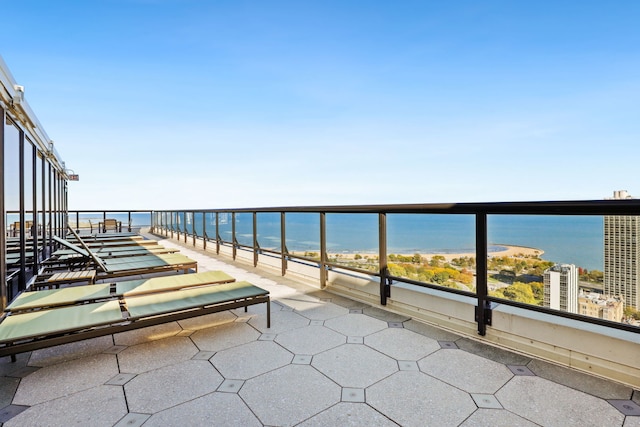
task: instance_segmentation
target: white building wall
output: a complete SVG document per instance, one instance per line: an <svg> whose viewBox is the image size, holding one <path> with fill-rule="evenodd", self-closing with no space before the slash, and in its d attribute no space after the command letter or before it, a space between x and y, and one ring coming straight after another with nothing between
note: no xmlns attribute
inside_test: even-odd
<svg viewBox="0 0 640 427"><path fill-rule="evenodd" d="M578 285L578 271L574 264L559 264L547 269L544 273L544 287L545 297L544 295L545 306L553 309L571 312L572 313L578 313L578 296L579 292Z"/></svg>

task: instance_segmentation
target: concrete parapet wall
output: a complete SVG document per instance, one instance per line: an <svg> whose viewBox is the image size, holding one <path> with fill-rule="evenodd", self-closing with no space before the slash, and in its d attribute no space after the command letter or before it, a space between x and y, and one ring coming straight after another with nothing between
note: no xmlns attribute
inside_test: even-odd
<svg viewBox="0 0 640 427"><path fill-rule="evenodd" d="M433 289L403 284L392 285L391 295L384 308L475 339L548 361L626 384L640 389L640 334L624 331L504 305L498 305L492 312L492 325L487 327L486 336L478 336L475 318L476 299ZM327 290L381 307L379 301L379 283L371 280L336 275Z"/></svg>
<svg viewBox="0 0 640 427"><path fill-rule="evenodd" d="M484 339L499 345L557 363L640 388L640 334L613 329L601 326L504 305L500 305L493 310L492 326L487 328L487 334Z"/></svg>
<svg viewBox="0 0 640 427"><path fill-rule="evenodd" d="M624 331L511 306L498 304L492 311L492 324L487 326L486 336L478 336L475 318L475 308L476 302L474 298L434 289L405 284L393 284L386 306L380 306L380 281L374 276L329 271L326 290L341 295L419 320L486 343L619 382L640 390L640 334ZM320 271L315 265L289 261L285 277L320 288ZM257 268L273 273L281 271L281 259L259 254ZM253 266L253 253L238 250L236 262L246 267ZM228 262L233 262L231 247L221 245L220 254ZM215 255L215 243L208 242L207 251Z"/></svg>

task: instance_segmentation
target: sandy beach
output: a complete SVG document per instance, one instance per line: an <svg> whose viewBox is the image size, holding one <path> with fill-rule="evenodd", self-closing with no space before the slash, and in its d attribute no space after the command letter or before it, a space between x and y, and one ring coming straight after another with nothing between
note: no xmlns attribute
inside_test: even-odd
<svg viewBox="0 0 640 427"><path fill-rule="evenodd" d="M499 257L503 256L512 257L532 257L541 256L545 252L540 249L528 247L500 244L492 244L490 248L499 248L500 250L489 251L489 257ZM363 257L374 257L378 255L377 253L361 252L332 252L328 253L328 258L354 259L357 254ZM421 255L426 258L430 258L438 255L443 257L448 262L455 258L468 257L475 257L475 253L471 252L465 253L422 253ZM304 255L305 252L295 251L291 254L300 255ZM409 256L413 256L415 253L406 254L397 254L395 255ZM311 252L315 251L307 251Z"/></svg>
<svg viewBox="0 0 640 427"><path fill-rule="evenodd" d="M511 257L532 257L541 256L545 251L535 248L510 245L496 244L491 246L495 248L500 248L500 250L488 252L490 257L500 257L504 256ZM452 254L446 253L448 254L424 254L425 256L430 257L437 255L443 256L447 262L455 258L468 257L475 257L475 253L460 253Z"/></svg>

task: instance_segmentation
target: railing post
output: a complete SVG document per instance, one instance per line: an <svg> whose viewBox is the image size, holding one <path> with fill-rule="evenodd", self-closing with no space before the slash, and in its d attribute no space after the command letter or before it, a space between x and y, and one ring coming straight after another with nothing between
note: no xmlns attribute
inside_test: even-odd
<svg viewBox="0 0 640 427"><path fill-rule="evenodd" d="M258 256L259 246L257 236L257 212L253 212L253 261L254 267L257 267L258 263Z"/></svg>
<svg viewBox="0 0 640 427"><path fill-rule="evenodd" d="M281 252L281 276L285 276L287 268L287 260L286 237L286 219L285 212L281 212Z"/></svg>
<svg viewBox="0 0 640 427"><path fill-rule="evenodd" d="M219 212L216 212L215 226L216 246L216 254L219 254L220 252L220 245L219 226Z"/></svg>
<svg viewBox="0 0 640 427"><path fill-rule="evenodd" d="M195 211L191 213L192 232L193 233L192 242L192 243L195 249L196 245L196 235L195 216Z"/></svg>
<svg viewBox="0 0 640 427"><path fill-rule="evenodd" d="M187 224L187 212L185 211L183 211L183 222L184 240L185 245L187 242L188 233Z"/></svg>
<svg viewBox="0 0 640 427"><path fill-rule="evenodd" d="M321 211L320 216L320 288L322 289L326 288L328 271L327 270L327 258L326 247L327 249L326 240L326 213Z"/></svg>
<svg viewBox="0 0 640 427"><path fill-rule="evenodd" d="M236 221L235 223L236 213L232 211L232 218L231 216L232 224L232 234L231 238L232 248L232 260L236 260L237 251L236 232Z"/></svg>
<svg viewBox="0 0 640 427"><path fill-rule="evenodd" d="M180 213L181 212L177 211L175 213L175 224L176 234L176 238L179 242L181 239L181 235L182 231L180 223Z"/></svg>
<svg viewBox="0 0 640 427"><path fill-rule="evenodd" d="M486 326L491 324L491 314L489 301L487 299L488 294L487 269L487 259L488 255L487 238L487 214L483 212L476 214L476 293L478 302L476 309L475 317L478 327L478 334L482 336L486 335Z"/></svg>
<svg viewBox="0 0 640 427"><path fill-rule="evenodd" d="M0 247L3 251L0 255L0 311L4 311L8 303L8 291L6 279L7 264L6 253L7 236L6 233L6 214L5 197L4 192L6 191L5 187L4 170L0 175L0 185L3 191L0 195L0 229L4 231L0 235ZM4 133L5 114L4 110L0 105L0 151L3 163L5 154Z"/></svg>
<svg viewBox="0 0 640 427"><path fill-rule="evenodd" d="M202 221L203 237L202 235L203 241L203 250L205 250L206 252L207 247L207 243L208 237L206 229L206 212L203 211L202 214Z"/></svg>
<svg viewBox="0 0 640 427"><path fill-rule="evenodd" d="M390 298L390 283L388 283L388 274L387 251L386 215L385 213L379 213L378 217L379 225L379 234L378 238L379 242L379 264L380 286L380 301L381 305L386 305L388 296Z"/></svg>

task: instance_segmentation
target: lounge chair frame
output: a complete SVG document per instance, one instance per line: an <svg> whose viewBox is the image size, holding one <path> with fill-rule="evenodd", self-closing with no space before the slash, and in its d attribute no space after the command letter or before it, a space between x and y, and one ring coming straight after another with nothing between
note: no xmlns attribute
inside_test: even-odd
<svg viewBox="0 0 640 427"><path fill-rule="evenodd" d="M258 296L253 298L240 301L232 301L209 306L205 306L190 310L159 316L153 316L145 319L123 320L123 324L117 325L106 325L103 327L97 327L87 330L73 332L66 334L47 336L40 338L35 338L30 341L0 347L0 357L7 356L14 356L18 354L39 349L83 340L93 338L166 323L223 311L244 307L245 309L250 306L263 303L267 303L267 328L270 328L270 297L268 296Z"/></svg>
<svg viewBox="0 0 640 427"><path fill-rule="evenodd" d="M122 222L115 219L104 219L104 221L103 222L99 222L99 230L103 231L102 232L102 233L106 233L108 229L113 229L115 233L116 232L121 232L122 230Z"/></svg>
<svg viewBox="0 0 640 427"><path fill-rule="evenodd" d="M125 257L111 260L111 262L106 263L98 256L92 250L78 235L71 227L69 229L79 243L80 247L56 236L51 236L55 241L68 248L73 250L82 256L78 261L77 267L86 268L89 261L93 261L93 268L97 268L99 272L99 278L110 278L170 271L175 270L182 270L186 273L193 268L197 273L197 262L185 256L181 258L176 256L172 260L181 260L181 262L171 262L171 255L166 256L170 258L166 264L158 265L144 265L142 257L136 256L131 257L131 268L125 268ZM37 280L34 285L42 285ZM164 256L155 256L160 260ZM106 264L111 264L111 268Z"/></svg>
<svg viewBox="0 0 640 427"><path fill-rule="evenodd" d="M40 333L35 336L23 337L15 340L0 342L0 357L11 356L12 361L16 360L15 355L21 353L49 347L128 331L223 311L244 307L246 312L249 306L266 303L267 328L270 328L270 296L268 291L244 282L234 282L223 285L209 285L211 290L212 302L208 303L202 303L175 311L155 312L138 317L132 317L127 314L127 298L105 302L113 304L117 302L123 315L122 319L114 320L104 323L98 322L92 325L73 329L53 330L49 333ZM230 288L236 287L240 288L250 286L250 291L239 297L217 300L213 297L219 288L221 296L226 294ZM190 289L179 291L173 291L163 294L175 297L175 301L180 301L180 297L187 294ZM129 304L138 297L134 296L130 299ZM25 316L28 314L16 314L13 316ZM87 307L86 303L76 307ZM60 310L64 308L54 308L51 310Z"/></svg>

